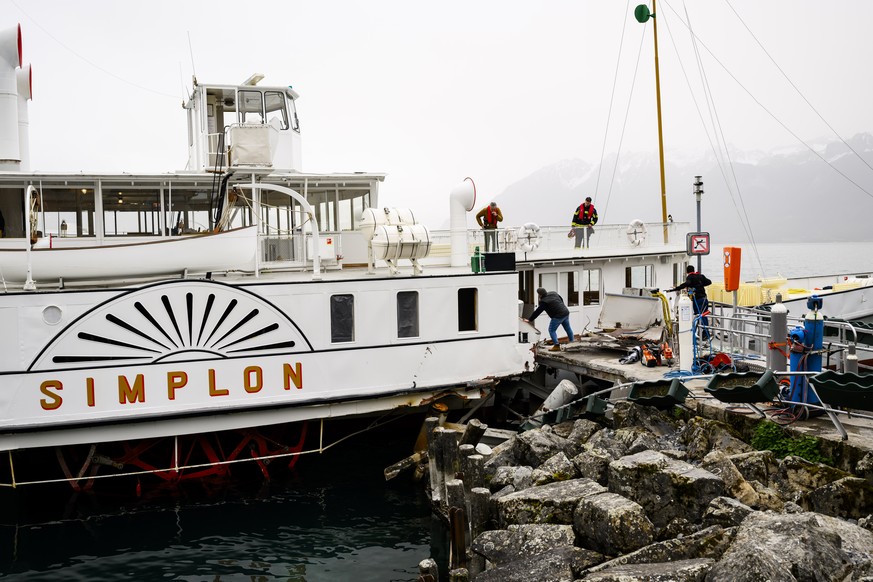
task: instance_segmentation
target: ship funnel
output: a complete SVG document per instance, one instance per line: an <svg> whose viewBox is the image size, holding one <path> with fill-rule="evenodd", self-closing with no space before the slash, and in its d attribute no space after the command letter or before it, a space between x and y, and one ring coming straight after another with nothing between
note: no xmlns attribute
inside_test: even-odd
<svg viewBox="0 0 873 582"><path fill-rule="evenodd" d="M32 66L29 64L16 71L17 83L18 107L18 133L20 164L20 171L30 171L29 143L29 124L28 101L32 99Z"/></svg>
<svg viewBox="0 0 873 582"><path fill-rule="evenodd" d="M18 131L18 104L16 70L22 63L22 48L21 29L19 25L10 29L0 30L0 170L15 170L19 168L20 162Z"/></svg>
<svg viewBox="0 0 873 582"><path fill-rule="evenodd" d="M467 237L466 213L472 211L475 206L476 196L475 184L472 178L468 177L452 189L450 196L450 221L451 243L451 266L463 266L469 264L469 251Z"/></svg>

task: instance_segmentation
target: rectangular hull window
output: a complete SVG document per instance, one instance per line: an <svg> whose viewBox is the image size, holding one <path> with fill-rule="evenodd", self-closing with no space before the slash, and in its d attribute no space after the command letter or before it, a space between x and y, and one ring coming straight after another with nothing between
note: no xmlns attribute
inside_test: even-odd
<svg viewBox="0 0 873 582"><path fill-rule="evenodd" d="M399 338L414 338L419 337L419 294L415 291L404 291L397 294L397 332Z"/></svg>
<svg viewBox="0 0 873 582"><path fill-rule="evenodd" d="M583 274L583 305L600 305L600 291L601 269L592 269L590 270L585 270Z"/></svg>
<svg viewBox="0 0 873 582"><path fill-rule="evenodd" d="M477 330L477 289L473 288L458 289L458 328L460 332Z"/></svg>
<svg viewBox="0 0 873 582"><path fill-rule="evenodd" d="M331 329L331 342L335 343L350 342L354 341L354 296L349 294L347 295L333 295L330 299Z"/></svg>

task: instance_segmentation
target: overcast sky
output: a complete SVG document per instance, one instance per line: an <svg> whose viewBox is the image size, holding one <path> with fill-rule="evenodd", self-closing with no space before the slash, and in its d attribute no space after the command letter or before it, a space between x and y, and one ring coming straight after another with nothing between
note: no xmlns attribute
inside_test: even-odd
<svg viewBox="0 0 873 582"><path fill-rule="evenodd" d="M594 163L617 150L658 154L651 23L642 26L631 17L635 3L618 0L445 0L441 2L321 0L236 2L0 0L1 29L22 25L24 61L33 65L33 101L30 108L32 170L167 171L183 168L187 158L182 94L191 87L192 71L202 83L239 83L256 71L267 76L262 84L291 85L302 95L297 106L303 132L303 166L308 172L387 172L380 204L409 207L434 216L433 226L448 216L447 194L465 175L475 178L482 202L535 170L560 160L578 158ZM664 138L668 157L710 148L688 86L690 81L705 119L710 123L686 18L690 20L725 140L735 148L768 150L799 145L797 139L755 103L749 93L800 138L808 142L835 137L818 113L843 137L873 130L868 0L813 1L809 0L662 0L657 3ZM817 115L792 88L791 82L816 109Z"/></svg>

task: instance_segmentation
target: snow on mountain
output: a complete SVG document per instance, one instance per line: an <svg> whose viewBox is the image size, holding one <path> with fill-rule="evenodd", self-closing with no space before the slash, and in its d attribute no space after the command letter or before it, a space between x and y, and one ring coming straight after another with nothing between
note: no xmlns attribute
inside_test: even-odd
<svg viewBox="0 0 873 582"><path fill-rule="evenodd" d="M812 145L820 157L801 144L774 153L731 151L731 163L719 165L712 151L684 153L670 152L666 157L667 211L678 221L687 221L696 227L696 205L692 185L696 175L703 176L702 229L711 232L714 240L741 242L748 240L749 231L757 242L871 240L873 233L868 218L873 212L873 136L864 132L846 140L821 140ZM622 224L638 218L648 222L659 222L661 218L660 173L658 155L627 152L621 155L617 165L614 154L604 159L602 171L598 173L598 165L579 160L564 160L542 168L511 185L494 198L502 207L507 227L534 221L543 226L568 226L574 210L589 195L593 197L602 224Z"/></svg>

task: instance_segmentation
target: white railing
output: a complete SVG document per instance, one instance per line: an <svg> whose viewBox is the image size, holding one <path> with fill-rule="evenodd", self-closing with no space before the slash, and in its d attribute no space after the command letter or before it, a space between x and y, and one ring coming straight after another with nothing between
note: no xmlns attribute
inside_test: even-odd
<svg viewBox="0 0 873 582"><path fill-rule="evenodd" d="M649 253L661 251L677 252L685 249L685 234L690 231L690 223L649 223L645 225L646 231L644 237L629 235L629 225L596 225L587 249L574 249L575 238L568 238L570 226L547 226L539 227L539 235L535 249L526 253L520 248L519 241L520 227L505 227L497 230L498 252L516 252L520 258L535 259L539 257L551 258L559 254L565 255L576 252L597 255ZM431 256L436 257L446 254L451 242L450 232L446 230L434 230L430 232L434 247ZM467 240L470 254L478 246L481 252L485 252L485 231L481 229L467 229ZM631 240L640 240L639 244L633 244ZM665 230L667 234L665 243Z"/></svg>

